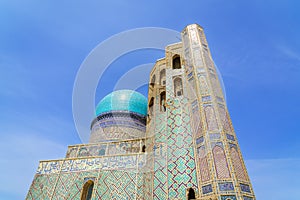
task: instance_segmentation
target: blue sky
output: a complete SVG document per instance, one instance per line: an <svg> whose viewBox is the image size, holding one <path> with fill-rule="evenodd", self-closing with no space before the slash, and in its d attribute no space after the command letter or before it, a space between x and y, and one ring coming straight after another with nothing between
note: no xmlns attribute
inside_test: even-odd
<svg viewBox="0 0 300 200"><path fill-rule="evenodd" d="M256 195L258 200L299 199L300 193L300 116L300 25L300 5L298 1L255 0L246 2L237 0L227 1L218 0L178 1L102 1L29 1L1 0L0 5L0 168L0 199L24 199L40 160L63 158L68 145L80 143L72 117L72 91L77 71L85 58L100 42L117 33L138 27L162 27L180 31L188 24L197 23L204 27L207 38L214 60L222 74L227 94L227 103ZM115 76L116 80L132 67L146 63L152 63L163 55L163 51L153 50L144 50L127 54L112 64L104 79L100 81L95 98L96 102L113 89L115 79L109 78ZM145 88L140 88L141 93L147 94Z"/></svg>

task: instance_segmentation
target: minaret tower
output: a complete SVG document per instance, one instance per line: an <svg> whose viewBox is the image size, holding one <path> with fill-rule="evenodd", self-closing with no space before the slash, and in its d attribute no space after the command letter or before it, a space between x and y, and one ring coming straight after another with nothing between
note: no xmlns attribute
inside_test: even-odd
<svg viewBox="0 0 300 200"><path fill-rule="evenodd" d="M186 27L182 32L182 42L166 46L166 57L157 61L150 75L150 82L148 98L147 138L150 138L147 145L154 148L154 156L153 199L162 199L241 200L255 200L253 191L228 112L224 96L202 27L195 23Z"/></svg>

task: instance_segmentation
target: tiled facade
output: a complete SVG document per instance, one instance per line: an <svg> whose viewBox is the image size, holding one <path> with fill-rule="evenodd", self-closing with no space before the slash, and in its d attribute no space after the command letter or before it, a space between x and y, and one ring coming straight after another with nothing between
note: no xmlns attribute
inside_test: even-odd
<svg viewBox="0 0 300 200"><path fill-rule="evenodd" d="M182 42L166 46L166 57L157 61L151 72L148 97L148 103L138 94L133 94L127 91L113 93L104 98L97 108L97 118L92 122L90 143L86 144L69 146L65 159L46 161L41 161L26 199L30 200L45 199L134 199L157 200L166 199L235 200L255 200L254 194L231 122L216 71L203 30L199 25L194 24L186 27L182 32ZM114 106L122 95L127 97L120 100L120 105ZM92 183L88 190L84 190L86 183ZM148 109L147 116L144 109ZM84 192L89 193L86 197Z"/></svg>

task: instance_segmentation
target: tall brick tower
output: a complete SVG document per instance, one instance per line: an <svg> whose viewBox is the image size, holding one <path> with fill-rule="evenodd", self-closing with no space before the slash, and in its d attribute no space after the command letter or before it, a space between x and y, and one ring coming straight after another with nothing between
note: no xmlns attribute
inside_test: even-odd
<svg viewBox="0 0 300 200"><path fill-rule="evenodd" d="M150 83L148 97L148 118L147 131L148 143L154 150L154 156L153 199L187 199L250 200L255 199L253 191L230 118L215 66L208 47L203 28L196 24L187 26L182 32L182 42L170 45L166 47L165 57L157 61L150 75Z"/></svg>

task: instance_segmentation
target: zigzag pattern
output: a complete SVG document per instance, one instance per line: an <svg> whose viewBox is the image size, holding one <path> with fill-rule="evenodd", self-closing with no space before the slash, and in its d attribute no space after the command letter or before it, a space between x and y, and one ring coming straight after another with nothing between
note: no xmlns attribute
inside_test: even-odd
<svg viewBox="0 0 300 200"><path fill-rule="evenodd" d="M53 174L49 175L43 174L45 175L36 175L33 182L32 183L31 188L26 198L26 200L41 200L50 199L57 179L58 178L58 174Z"/></svg>
<svg viewBox="0 0 300 200"><path fill-rule="evenodd" d="M100 173L96 193L96 199L105 199L122 200L135 199L137 194L136 193L136 189L137 185L136 180L136 173L131 172L119 171L111 170L113 171L104 171Z"/></svg>
<svg viewBox="0 0 300 200"><path fill-rule="evenodd" d="M168 140L168 176L169 180L168 181L173 183L169 187L169 198L186 198L185 193L186 189L192 187L197 189L196 171L195 160L194 152L192 146L192 132L190 124L190 116L187 104L188 100L185 98L180 99L176 99L174 103L170 109L170 114L168 119L168 124L171 134Z"/></svg>

